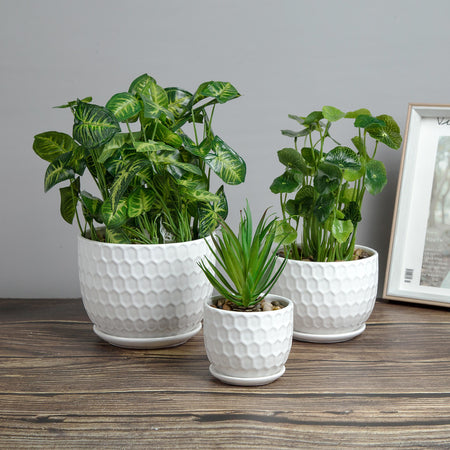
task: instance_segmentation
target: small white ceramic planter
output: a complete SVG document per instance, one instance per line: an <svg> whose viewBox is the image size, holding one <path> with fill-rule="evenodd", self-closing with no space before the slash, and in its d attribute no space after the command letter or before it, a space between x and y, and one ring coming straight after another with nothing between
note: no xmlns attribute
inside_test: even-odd
<svg viewBox="0 0 450 450"><path fill-rule="evenodd" d="M281 296L270 294L266 297L266 301L279 300L286 306L280 310L257 312L242 312L221 310L211 306L212 302L219 297L215 297L205 302L204 313L204 339L207 355L211 364L209 370L213 376L225 383L246 386L267 384L279 378L285 372L285 366L292 344L293 322L293 305L291 301Z"/></svg>
<svg viewBox="0 0 450 450"><path fill-rule="evenodd" d="M378 284L378 255L375 250L359 246L372 256L360 260L331 262L315 262L288 260L287 264L272 292L288 297L294 302L294 339L308 342L329 343L345 341L356 337L365 330L365 323L372 311L375 304Z"/></svg>
<svg viewBox="0 0 450 450"><path fill-rule="evenodd" d="M201 328L203 304L212 294L212 287L197 264L197 260L206 255L213 261L213 257L204 239L181 243L148 245L109 244L78 237L78 252L79 274L83 303L97 335L111 344L129 348L160 348L180 345L196 334Z"/></svg>

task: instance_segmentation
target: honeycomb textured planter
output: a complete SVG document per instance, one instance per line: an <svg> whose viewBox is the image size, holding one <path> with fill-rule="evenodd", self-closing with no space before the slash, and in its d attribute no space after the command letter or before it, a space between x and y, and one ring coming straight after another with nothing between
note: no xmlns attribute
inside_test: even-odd
<svg viewBox="0 0 450 450"><path fill-rule="evenodd" d="M213 257L203 239L183 243L147 245L127 245L102 243L79 237L78 242L78 256L80 284L84 307L94 325L94 332L103 339L115 345L132 348L158 348L179 345L186 341L201 329L203 303L212 295L212 287L197 264L197 260L206 254L213 261Z"/></svg>
<svg viewBox="0 0 450 450"><path fill-rule="evenodd" d="M288 260L287 264L272 292L288 297L294 302L294 339L312 342L321 342L328 343L346 341L362 333L365 329L365 323L372 311L375 304L378 284L378 255L375 250L365 247L359 247L368 252L371 256L360 260L336 262L315 262Z"/></svg>
<svg viewBox="0 0 450 450"><path fill-rule="evenodd" d="M214 299L206 301L204 311L204 339L207 355L210 362L210 371L213 376L226 383L240 385L258 385L267 384L279 378L285 372L285 364L288 358L292 343L293 323L293 305L291 301L280 296L274 295L267 295L266 300L279 300L286 306L280 310L259 312L242 312L221 310L210 306Z"/></svg>

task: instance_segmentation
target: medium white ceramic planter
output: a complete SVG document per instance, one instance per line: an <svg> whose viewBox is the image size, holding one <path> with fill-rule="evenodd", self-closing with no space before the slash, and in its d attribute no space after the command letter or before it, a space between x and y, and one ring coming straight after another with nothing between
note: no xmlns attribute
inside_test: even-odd
<svg viewBox="0 0 450 450"><path fill-rule="evenodd" d="M294 339L304 341L329 343L345 341L356 337L365 330L365 323L372 311L375 304L378 284L378 254L374 249L358 246L372 256L360 260L331 262L315 262L288 260L287 264L272 292L288 297L294 302Z"/></svg>
<svg viewBox="0 0 450 450"><path fill-rule="evenodd" d="M212 294L212 287L197 264L197 260L206 255L212 260L214 259L204 239L180 243L148 245L109 244L78 237L78 252L79 274L83 304L94 326L94 332L101 338L114 345L131 348L163 348L182 344L197 333L201 328L203 304Z"/></svg>
<svg viewBox="0 0 450 450"><path fill-rule="evenodd" d="M266 301L279 300L287 307L273 311L249 312L227 311L212 307L212 302L219 297L215 297L205 302L204 311L204 339L207 355L211 364L209 370L212 375L225 383L239 385L261 385L270 383L280 377L285 372L285 366L292 344L293 322L293 305L291 301L281 296L270 294L266 297Z"/></svg>

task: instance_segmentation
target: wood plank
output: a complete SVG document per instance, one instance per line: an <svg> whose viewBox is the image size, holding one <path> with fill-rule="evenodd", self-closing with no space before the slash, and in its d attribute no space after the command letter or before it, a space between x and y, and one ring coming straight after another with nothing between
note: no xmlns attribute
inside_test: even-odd
<svg viewBox="0 0 450 450"><path fill-rule="evenodd" d="M133 448L323 448L329 446L344 448L386 447L431 448L450 448L450 352L448 344L450 336L450 317L446 309L378 302L364 334L350 341L331 345L294 342L285 375L270 385L258 387L226 386L210 376L201 333L182 346L170 349L136 351L113 347L97 338L79 300L26 300L0 300L0 448L80 448L84 447Z"/></svg>

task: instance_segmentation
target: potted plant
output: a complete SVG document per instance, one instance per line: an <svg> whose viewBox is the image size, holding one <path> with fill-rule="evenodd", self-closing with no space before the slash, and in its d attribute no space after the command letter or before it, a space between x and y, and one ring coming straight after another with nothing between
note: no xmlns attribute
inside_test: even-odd
<svg viewBox="0 0 450 450"><path fill-rule="evenodd" d="M45 192L62 182L68 183L60 189L62 218L70 224L75 220L79 228L78 252L80 283L84 305L98 335L109 342L121 346L136 348L151 348L177 345L184 342L201 329L203 301L210 296L212 289L196 263L197 258L210 253L205 238L217 227L218 219L226 217L228 208L223 186L211 193L211 181L214 174L226 184L238 184L244 181L246 169L243 159L212 130L212 121L215 107L240 96L231 83L214 81L202 83L193 94L181 88L163 88L149 75L143 74L132 82L127 92L115 93L104 106L93 104L91 97L69 102L60 108L70 108L74 118L72 135L53 131L35 135L33 148L37 155L49 162L44 181ZM92 193L81 187L87 175L95 182L98 192Z"/></svg>
<svg viewBox="0 0 450 450"><path fill-rule="evenodd" d="M376 251L366 247L355 246L357 228L361 218L361 208L366 191L373 195L380 193L387 182L386 171L383 163L375 158L380 143L397 150L402 140L399 127L392 117L384 114L375 117L366 109L345 113L335 107L324 106L321 111L314 111L304 117L290 115L301 127L300 131L283 130L282 134L294 138L294 148L284 148L278 151L278 158L285 168L284 173L275 179L270 187L272 192L279 195L282 217L279 227L285 237L284 253L289 259L286 268L273 290L294 300L294 338L314 342L337 342L351 339L364 331L365 323L373 308L376 297L378 281L378 256ZM351 120L358 133L351 139L354 149L341 144L330 133L331 125L340 120Z"/></svg>
<svg viewBox="0 0 450 450"><path fill-rule="evenodd" d="M265 212L253 233L251 212L248 204L241 217L237 236L228 225L222 221L221 235L211 237L212 244L207 243L219 266L206 256L199 264L207 278L220 294L205 302L204 313L204 338L207 355L211 364L209 370L212 375L225 383L241 385L258 385L270 383L280 377L285 372L285 364L291 348L293 327L293 303L284 297L269 293L284 268L286 260L277 267L277 257L276 252L280 244L273 250L276 227L276 219L267 220Z"/></svg>

